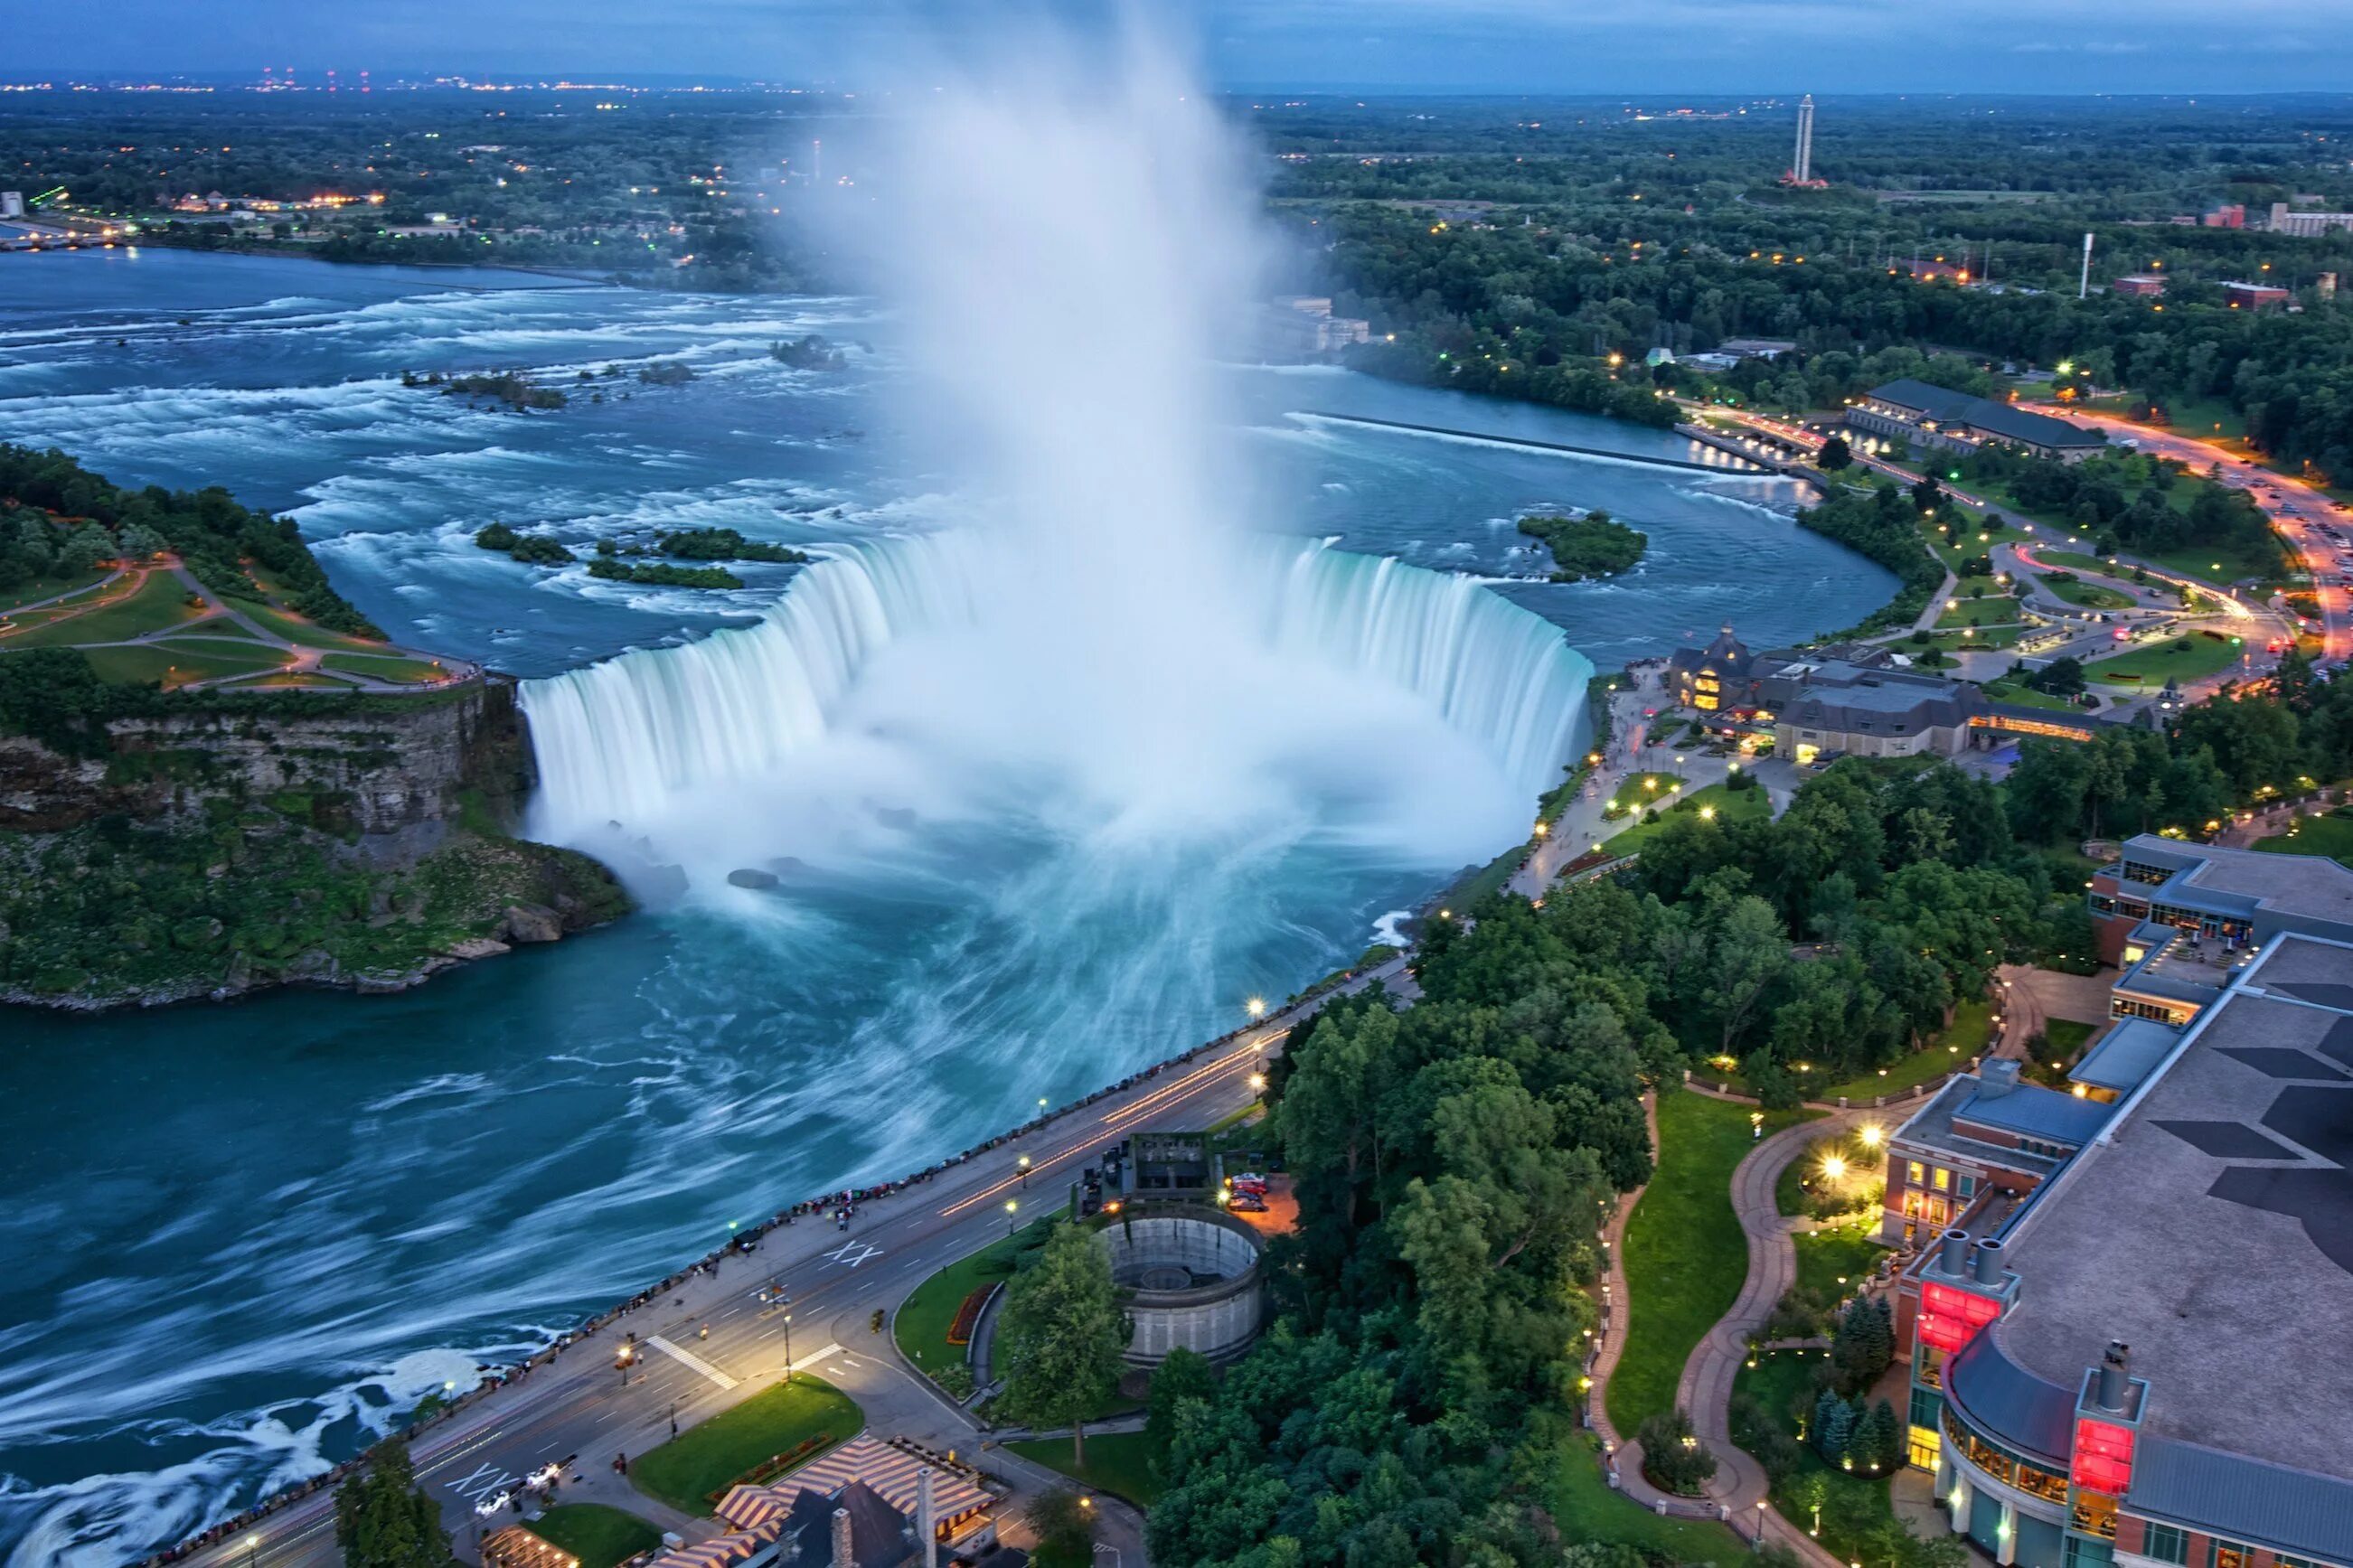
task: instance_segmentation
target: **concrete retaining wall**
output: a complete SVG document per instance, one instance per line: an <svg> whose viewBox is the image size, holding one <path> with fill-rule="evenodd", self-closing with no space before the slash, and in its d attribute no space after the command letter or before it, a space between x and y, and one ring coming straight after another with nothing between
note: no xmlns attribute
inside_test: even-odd
<svg viewBox="0 0 2353 1568"><path fill-rule="evenodd" d="M1124 1359L1133 1364L1155 1365L1179 1345L1219 1361L1239 1355L1257 1334L1262 1315L1258 1239L1250 1228L1221 1215L1207 1212L1199 1215L1150 1215L1106 1227L1098 1237L1110 1253L1114 1279L1129 1288L1160 1269L1183 1268L1197 1276L1216 1276L1208 1282L1179 1289L1132 1289L1126 1307L1134 1328Z"/></svg>

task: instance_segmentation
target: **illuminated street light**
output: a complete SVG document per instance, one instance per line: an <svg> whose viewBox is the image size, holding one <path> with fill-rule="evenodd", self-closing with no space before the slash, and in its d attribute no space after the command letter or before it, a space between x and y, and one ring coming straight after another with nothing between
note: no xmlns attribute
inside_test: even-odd
<svg viewBox="0 0 2353 1568"><path fill-rule="evenodd" d="M1029 1155L1023 1153L1017 1162L1022 1187L1026 1189L1032 1161Z"/></svg>
<svg viewBox="0 0 2353 1568"><path fill-rule="evenodd" d="M1833 1181L1841 1180L1846 1173L1847 1164L1843 1158L1834 1154L1826 1157L1822 1163L1822 1170L1825 1176Z"/></svg>
<svg viewBox="0 0 2353 1568"><path fill-rule="evenodd" d="M1018 1205L1017 1201L1009 1199L1003 1205L1008 1216L1008 1240L1013 1238L1015 1232L1015 1217Z"/></svg>
<svg viewBox="0 0 2353 1568"><path fill-rule="evenodd" d="M1248 1077L1248 1085L1254 1093L1262 1092L1266 1087L1267 1081L1265 1074L1261 1072L1253 1072Z"/></svg>
<svg viewBox="0 0 2353 1568"><path fill-rule="evenodd" d="M1883 1128L1877 1124L1866 1124L1859 1130L1858 1137L1866 1147L1876 1148L1885 1136Z"/></svg>
<svg viewBox="0 0 2353 1568"><path fill-rule="evenodd" d="M1261 1018L1267 1011L1267 1005L1262 997L1251 996L1246 1003L1246 1011L1252 1019Z"/></svg>

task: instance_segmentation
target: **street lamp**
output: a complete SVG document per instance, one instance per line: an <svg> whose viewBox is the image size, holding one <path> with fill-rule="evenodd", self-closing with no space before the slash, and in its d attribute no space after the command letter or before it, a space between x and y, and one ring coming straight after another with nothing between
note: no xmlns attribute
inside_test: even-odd
<svg viewBox="0 0 2353 1568"><path fill-rule="evenodd" d="M1031 1159L1028 1154L1019 1155L1017 1163L1020 1177L1021 1186L1026 1190L1028 1179L1031 1165Z"/></svg>
<svg viewBox="0 0 2353 1568"><path fill-rule="evenodd" d="M1246 1010L1250 1017L1254 1020L1262 1017L1266 1013L1267 1005L1263 998L1252 995L1246 1003Z"/></svg>
<svg viewBox="0 0 2353 1568"><path fill-rule="evenodd" d="M1265 1074L1261 1072L1252 1072L1248 1079L1248 1085L1254 1093L1262 1092L1266 1087L1267 1081Z"/></svg>
<svg viewBox="0 0 2353 1568"><path fill-rule="evenodd" d="M252 1568L258 1562L258 1552L260 1537L258 1532L248 1534L246 1541L248 1555L248 1568Z"/></svg>
<svg viewBox="0 0 2353 1568"><path fill-rule="evenodd" d="M1754 1543L1757 1550L1761 1552L1766 1525L1766 1519L1768 1509L1768 1500L1760 1498L1757 1504L1757 1526Z"/></svg>
<svg viewBox="0 0 2353 1568"><path fill-rule="evenodd" d="M1012 1239L1015 1234L1015 1215L1018 1207L1017 1200L1008 1199L1004 1205L1008 1217L1008 1242Z"/></svg>
<svg viewBox="0 0 2353 1568"><path fill-rule="evenodd" d="M791 1327L793 1320L792 1314L786 1313L782 1317L786 1342L786 1360L784 1381L788 1384L793 1374L793 1358L791 1345Z"/></svg>
<svg viewBox="0 0 2353 1568"><path fill-rule="evenodd" d="M617 1352L614 1363L623 1386L627 1386L628 1380L628 1371L634 1360L634 1348L625 1342Z"/></svg>

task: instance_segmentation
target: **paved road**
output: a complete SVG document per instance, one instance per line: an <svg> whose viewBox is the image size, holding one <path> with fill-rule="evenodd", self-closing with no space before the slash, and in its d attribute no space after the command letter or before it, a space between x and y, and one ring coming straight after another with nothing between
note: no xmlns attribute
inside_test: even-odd
<svg viewBox="0 0 2353 1568"><path fill-rule="evenodd" d="M2342 663L2353 658L2353 590L2321 584L2321 579L2348 574L2346 547L2332 544L2320 531L2332 525L2353 540L2353 513L2338 513L2327 495L2304 480L2274 472L2221 444L2105 415L2067 408L2064 416L2079 424L2101 429L2116 439L2130 439L2143 451L2179 460L2201 472L2219 465L2224 484L2250 491L2279 532L2314 570L2319 604L2323 648L2317 663Z"/></svg>
<svg viewBox="0 0 2353 1568"><path fill-rule="evenodd" d="M1143 1128L1202 1128L1253 1101L1249 1078L1321 1001L1277 1014L1249 1034L978 1155L929 1181L861 1205L847 1232L815 1215L768 1232L752 1256L733 1258L569 1347L562 1355L423 1435L413 1447L419 1475L462 1547L517 1515L478 1521L474 1506L549 1463L567 1460L565 1495L603 1496L655 1515L665 1511L617 1491L609 1468L616 1454L639 1455L668 1438L671 1418L688 1427L778 1382L787 1366L818 1373L858 1399L877 1434L910 1437L970 1458L980 1439L975 1422L899 1361L887 1334L871 1327L875 1310L892 1310L929 1274L1066 1200L1069 1184L1097 1151ZM334 1563L332 1492L322 1489L258 1525L256 1546L242 1532L185 1559L210 1568L320 1568ZM1394 960L1342 988L1345 993L1401 976L1406 960ZM1133 1512L1110 1510L1133 1538L1103 1537L1143 1562ZM1041 1473L1009 1456L992 1452L986 1467L1037 1479ZM754 1296L768 1282L790 1296L789 1306L765 1307ZM628 1332L639 1352L626 1375L614 1363Z"/></svg>

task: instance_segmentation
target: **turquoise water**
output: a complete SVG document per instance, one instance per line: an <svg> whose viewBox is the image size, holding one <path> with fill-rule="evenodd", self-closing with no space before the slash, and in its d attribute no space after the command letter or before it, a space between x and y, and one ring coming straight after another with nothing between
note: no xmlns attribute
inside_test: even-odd
<svg viewBox="0 0 2353 1568"><path fill-rule="evenodd" d="M1459 795L1472 826L1457 836L1373 830L1337 775L1264 796L1217 833L1123 844L1082 865L1066 826L1008 797L895 833L890 799L803 863L784 897L690 904L380 1000L287 993L237 1005L83 1019L8 1014L0 1087L0 1318L16 1328L0 1372L0 1534L16 1563L110 1563L136 1556L357 1447L374 1422L481 1361L505 1360L719 1238L727 1225L841 1182L898 1174L1234 1023L1244 996L1283 994L1360 951L1382 920L1512 837L1482 763L1466 752L1384 786ZM492 518L584 541L617 527L719 525L812 548L962 524L972 510L894 415L890 326L856 300L684 298L491 273L429 273L151 251L0 258L0 439L62 447L121 482L216 483L297 518L343 590L396 636L535 678L756 618L786 586L791 568L752 567L740 595L642 589L534 572L473 548L470 533ZM1599 421L1312 371L1230 370L1236 441L1257 478L1236 509L1263 525L1425 566L1502 576L1531 572L1512 520L1540 506L1605 506L1653 538L1644 567L1609 584L1502 586L1604 668L1734 621L1753 644L1852 623L1894 591L1887 575L1789 524L1790 487L1313 422L1313 409L1677 456L1685 442ZM538 416L490 412L397 384L399 372L531 365L552 380L658 357L687 359L697 380ZM846 374L792 373L765 356L770 340L813 331L852 346Z"/></svg>

